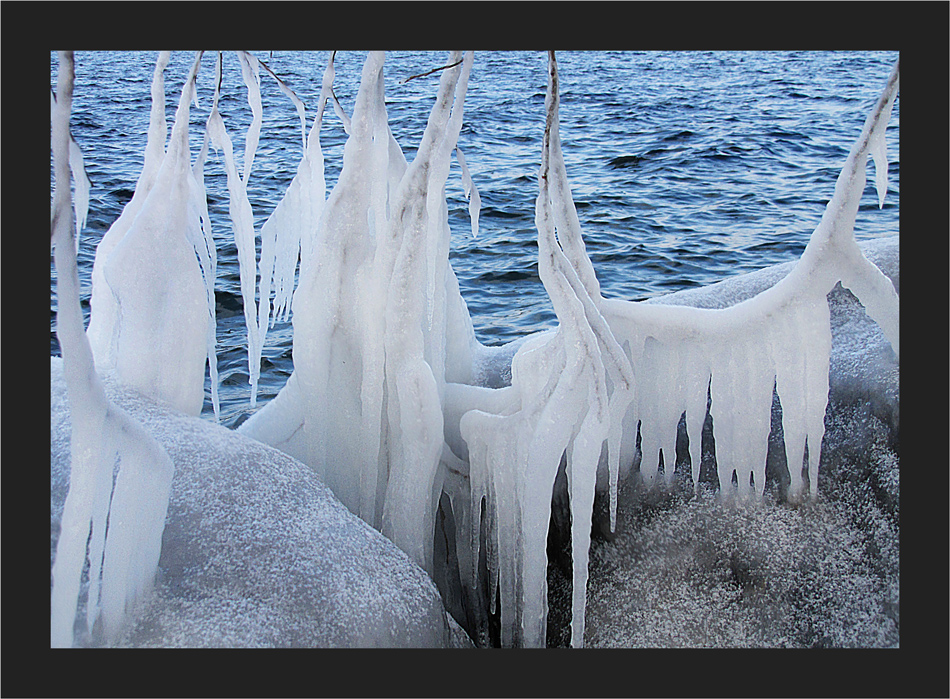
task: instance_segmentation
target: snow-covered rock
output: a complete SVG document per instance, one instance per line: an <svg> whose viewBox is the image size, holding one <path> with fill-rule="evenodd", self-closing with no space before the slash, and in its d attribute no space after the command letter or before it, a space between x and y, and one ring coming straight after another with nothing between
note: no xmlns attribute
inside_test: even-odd
<svg viewBox="0 0 950 699"><path fill-rule="evenodd" d="M175 469L155 588L141 609L134 610L118 646L209 647L292 646L341 647L437 647L470 645L467 637L446 612L433 582L404 552L345 508L307 466L281 452L215 424L161 406L105 380L107 396L141 423L170 456ZM70 420L61 360L51 356L51 564L55 553L69 472ZM83 644L96 644L94 638L76 639ZM84 573L84 594L89 584Z"/></svg>

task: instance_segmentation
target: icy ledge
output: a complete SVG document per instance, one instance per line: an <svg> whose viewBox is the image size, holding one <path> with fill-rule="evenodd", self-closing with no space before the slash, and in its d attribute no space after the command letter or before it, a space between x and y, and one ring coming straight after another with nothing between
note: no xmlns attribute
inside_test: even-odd
<svg viewBox="0 0 950 699"><path fill-rule="evenodd" d="M135 419L167 452L175 468L155 589L120 635L116 645L178 647L455 647L471 645L464 631L445 613L440 595L428 575L391 542L346 509L307 466L281 452L212 423L162 407L104 379L106 395ZM70 416L60 358L51 357L51 559L55 554L70 464ZM76 638L76 645L97 645L94 638ZM84 606L88 582L84 577L79 606Z"/></svg>

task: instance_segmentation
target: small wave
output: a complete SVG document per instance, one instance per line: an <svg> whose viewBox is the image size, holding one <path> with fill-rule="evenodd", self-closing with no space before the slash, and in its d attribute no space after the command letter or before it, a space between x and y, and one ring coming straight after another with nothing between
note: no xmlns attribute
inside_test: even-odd
<svg viewBox="0 0 950 699"><path fill-rule="evenodd" d="M527 218L527 214L523 211L512 211L489 206L490 207L483 207L480 212L480 218L499 219L522 219Z"/></svg>
<svg viewBox="0 0 950 699"><path fill-rule="evenodd" d="M643 156L631 155L621 156L613 158L608 162L608 165L613 168L634 167L638 165L644 159Z"/></svg>
<svg viewBox="0 0 950 699"><path fill-rule="evenodd" d="M243 302L242 298L226 291L215 290L215 299L216 305L215 312L217 318L225 318L232 317L239 314L243 314Z"/></svg>
<svg viewBox="0 0 950 699"><path fill-rule="evenodd" d="M537 264L533 263L529 269L523 269L519 270L515 269L500 271L489 271L481 273L475 278L477 282L482 282L486 283L493 282L506 282L506 283L540 279Z"/></svg>
<svg viewBox="0 0 950 699"><path fill-rule="evenodd" d="M676 142L686 140L696 135L694 132L687 130L682 130L675 133L670 134L661 139L665 142Z"/></svg>

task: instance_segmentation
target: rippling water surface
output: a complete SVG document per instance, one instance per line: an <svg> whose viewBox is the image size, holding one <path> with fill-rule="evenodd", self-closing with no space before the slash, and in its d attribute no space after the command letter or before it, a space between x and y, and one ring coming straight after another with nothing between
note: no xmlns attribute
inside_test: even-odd
<svg viewBox="0 0 950 699"><path fill-rule="evenodd" d="M797 258L833 193L835 179L898 55L894 52L567 52L558 54L561 83L561 132L567 169L588 250L606 296L640 300ZM466 99L465 121L459 141L482 201L478 237L473 238L457 162L453 161L447 193L453 237L451 259L480 341L497 345L555 323L551 307L538 276L534 206L543 130L547 56L539 52L477 53ZM92 186L89 217L83 233L79 260L84 309L88 320L91 270L96 246L131 196L143 162L154 52L81 52L76 54L76 82L71 129L82 149ZM246 338L222 155L211 152L205 172L218 254L217 331L222 423L234 427L250 415ZM258 232L295 174L302 148L299 116L291 102L262 70L264 124L248 187ZM394 135L411 161L421 137L438 84L438 73L401 84L401 80L445 64L446 54L394 52L386 63L387 110ZM855 227L859 241L899 232L899 99L888 129L889 189L883 210L878 210L871 174ZM308 105L308 131L329 52L255 51ZM283 322L269 331L265 347L258 406L275 396L292 370L292 324ZM240 159L251 114L236 57L226 54L220 108ZM214 58L206 54L198 79L199 108L191 107L193 156L197 154L213 94ZM335 91L346 112L352 112L364 53L337 54ZM345 137L340 121L329 109L321 133L329 192L338 177ZM170 126L193 54L176 52L166 71L166 110ZM51 266L51 354L59 354L55 333L55 272ZM51 85L55 87L56 55L51 54Z"/></svg>

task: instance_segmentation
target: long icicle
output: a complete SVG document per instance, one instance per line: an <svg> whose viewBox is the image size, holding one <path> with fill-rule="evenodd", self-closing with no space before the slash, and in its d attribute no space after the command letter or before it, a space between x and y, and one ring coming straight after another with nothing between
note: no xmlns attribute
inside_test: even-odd
<svg viewBox="0 0 950 699"><path fill-rule="evenodd" d="M248 332L249 358L249 383L251 387L250 405L256 405L257 382L259 375L259 363L256 372L250 357L256 353L259 338L255 299L256 256L253 211L247 194L246 181L238 172L231 139L228 135L219 110L212 110L207 127L212 143L224 153L229 195L229 210L235 242L238 253L240 284L242 293L245 322ZM249 101L253 102L259 99L259 86L251 77L251 72L244 72L249 92ZM249 174L248 159L252 157L253 150L248 149L245 158L245 179ZM253 122L249 129L249 137L259 127ZM242 56L242 67L247 60ZM257 87L257 98L253 97Z"/></svg>

